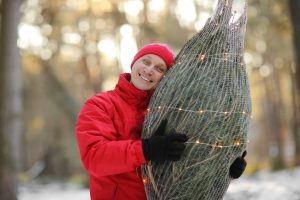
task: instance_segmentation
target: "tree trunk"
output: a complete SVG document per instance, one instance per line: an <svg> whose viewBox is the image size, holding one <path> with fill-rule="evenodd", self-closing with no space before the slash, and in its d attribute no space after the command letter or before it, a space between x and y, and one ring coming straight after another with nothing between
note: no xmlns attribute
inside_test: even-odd
<svg viewBox="0 0 300 200"><path fill-rule="evenodd" d="M78 104L69 93L55 75L50 66L45 63L44 62L45 66L43 69L43 73L45 76L46 81L49 86L49 91L51 91L52 96L55 102L63 111L70 120L75 127L75 124L77 119L77 115L79 111L80 106Z"/></svg>
<svg viewBox="0 0 300 200"><path fill-rule="evenodd" d="M293 27L293 35L295 51L295 62L294 79L293 83L295 83L296 93L295 97L294 95L294 100L296 104L295 108L297 113L300 113L300 107L299 103L300 95L300 47L300 22L299 24L300 16L300 1L298 0L289 0L289 4L291 20ZM293 132L295 144L295 164L300 166L300 118L298 114L295 125L293 127Z"/></svg>
<svg viewBox="0 0 300 200"><path fill-rule="evenodd" d="M19 49L17 47L17 41L18 27L20 16L20 12L19 12L21 1L19 0L2 0L1 20L1 55L0 82L1 80L0 89L0 108L1 112L0 129L0 199L5 200L17 200L17 173L20 166L20 159L21 157L20 152L21 144L20 146L22 127L22 119L21 121L22 106L21 94L22 84Z"/></svg>
<svg viewBox="0 0 300 200"><path fill-rule="evenodd" d="M284 149L285 138L284 131L284 124L283 109L282 96L281 92L280 83L281 82L278 70L274 67L273 71L270 84L272 88L270 88L272 99L270 99L271 109L272 107L271 113L273 114L269 117L271 118L273 123L271 124L272 128L272 132L274 135L274 141L278 150L278 152L274 160L273 161L273 166L272 166L274 170L279 170L285 168Z"/></svg>

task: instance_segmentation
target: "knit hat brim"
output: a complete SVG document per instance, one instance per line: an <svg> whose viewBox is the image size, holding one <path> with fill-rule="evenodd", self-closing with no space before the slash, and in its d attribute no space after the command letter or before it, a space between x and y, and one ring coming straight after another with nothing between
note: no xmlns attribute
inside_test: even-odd
<svg viewBox="0 0 300 200"><path fill-rule="evenodd" d="M175 58L174 54L171 48L168 46L164 44L154 43L150 44L149 44L141 48L134 57L133 61L131 63L131 69L134 64L136 60L137 60L141 57L147 54L153 54L158 56L162 58L164 61L168 69L171 68L174 62L174 58Z"/></svg>

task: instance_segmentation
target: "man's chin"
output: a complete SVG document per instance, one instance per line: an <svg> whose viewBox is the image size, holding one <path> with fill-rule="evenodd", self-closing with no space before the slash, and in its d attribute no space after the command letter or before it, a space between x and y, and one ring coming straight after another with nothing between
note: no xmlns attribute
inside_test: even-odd
<svg viewBox="0 0 300 200"><path fill-rule="evenodd" d="M148 90L150 90L154 87L152 86L148 86L141 84L136 84L138 83L131 82L134 86L136 88L140 90L147 91Z"/></svg>
<svg viewBox="0 0 300 200"><path fill-rule="evenodd" d="M152 86L146 86L142 87L137 88L144 91L148 91L154 89L154 87Z"/></svg>

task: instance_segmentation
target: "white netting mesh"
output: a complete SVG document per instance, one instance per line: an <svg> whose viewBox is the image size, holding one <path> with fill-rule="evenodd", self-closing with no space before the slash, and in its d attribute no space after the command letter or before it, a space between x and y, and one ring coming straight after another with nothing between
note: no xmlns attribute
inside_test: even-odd
<svg viewBox="0 0 300 200"><path fill-rule="evenodd" d="M239 18L235 20L236 14L232 8L233 0L219 0L214 17L208 20L203 29L190 40L186 44L175 59L175 63L155 91L149 106L149 112L144 122L142 138L149 138L163 119L168 119L167 131L173 128L178 132L187 134L189 138L186 149L181 160L177 162L152 163L142 168L146 193L149 200L215 200L222 199L228 187L230 181L229 174L229 166L246 148L248 128L251 114L251 101L246 71L243 61L244 41L246 22L246 2L244 8Z"/></svg>

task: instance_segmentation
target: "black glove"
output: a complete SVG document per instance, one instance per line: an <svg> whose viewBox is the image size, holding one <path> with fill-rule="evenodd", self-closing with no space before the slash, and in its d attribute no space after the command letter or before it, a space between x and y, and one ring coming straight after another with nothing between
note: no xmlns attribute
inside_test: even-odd
<svg viewBox="0 0 300 200"><path fill-rule="evenodd" d="M175 161L179 160L185 148L185 144L184 143L188 140L187 136L183 134L177 133L174 131L170 131L172 132L164 136L165 132L165 129L167 124L167 120L163 120L151 138L143 139L142 142L142 147L144 155L146 160L157 161Z"/></svg>
<svg viewBox="0 0 300 200"><path fill-rule="evenodd" d="M247 163L245 159L244 160L245 155L246 157L247 151L244 151L241 157L236 158L234 162L232 163L230 167L229 172L230 177L234 178L235 179L239 178L243 173L247 165Z"/></svg>

